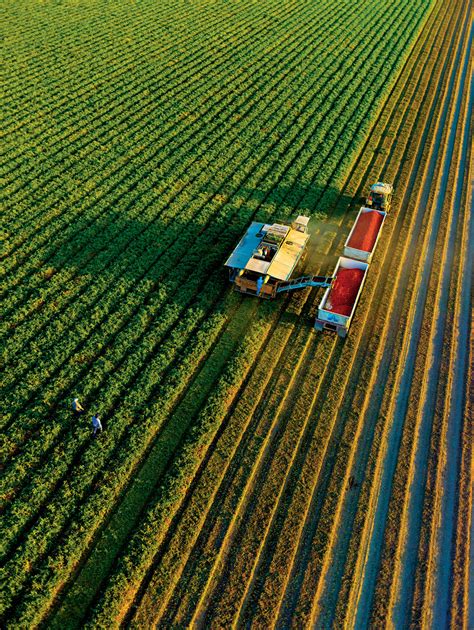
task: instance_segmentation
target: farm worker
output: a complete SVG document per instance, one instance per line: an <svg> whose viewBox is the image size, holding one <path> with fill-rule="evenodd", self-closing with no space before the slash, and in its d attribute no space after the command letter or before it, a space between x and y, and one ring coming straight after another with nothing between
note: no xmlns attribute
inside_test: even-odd
<svg viewBox="0 0 474 630"><path fill-rule="evenodd" d="M73 413L74 411L75 415L81 415L83 412L84 414L84 409L80 403L78 398L74 398L72 405Z"/></svg>
<svg viewBox="0 0 474 630"><path fill-rule="evenodd" d="M93 436L95 437L98 431L102 432L102 427L99 415L97 412L96 414L92 416Z"/></svg>
<svg viewBox="0 0 474 630"><path fill-rule="evenodd" d="M258 280L257 278L257 295L259 295L262 287L263 285L263 280L262 276L259 276Z"/></svg>

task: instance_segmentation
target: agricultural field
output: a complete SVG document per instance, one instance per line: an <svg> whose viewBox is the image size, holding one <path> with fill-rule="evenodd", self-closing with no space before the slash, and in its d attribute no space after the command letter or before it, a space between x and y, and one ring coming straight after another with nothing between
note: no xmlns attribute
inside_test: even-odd
<svg viewBox="0 0 474 630"><path fill-rule="evenodd" d="M474 406L472 152L472 0L255 0L10 0L1 11L5 54L2 154L2 358L3 386L0 550L2 578L0 618L4 628L212 628L473 627L472 574L472 459ZM308 289L269 302L234 293L223 264L252 220L269 222L310 215L311 244L304 265L307 273L331 274L368 187L376 181L394 182L395 196L347 339L312 330L322 290ZM90 417L100 411L105 431L93 440ZM83 418L72 415L71 402L76 395L87 409Z"/></svg>

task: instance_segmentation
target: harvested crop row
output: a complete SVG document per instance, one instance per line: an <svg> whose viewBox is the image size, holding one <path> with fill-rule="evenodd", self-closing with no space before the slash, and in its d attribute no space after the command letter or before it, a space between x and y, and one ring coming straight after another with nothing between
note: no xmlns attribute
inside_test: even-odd
<svg viewBox="0 0 474 630"><path fill-rule="evenodd" d="M23 584L10 599L12 623L32 624L42 621L53 606L59 591L70 581L109 518L119 520L118 499L132 502L132 493L122 493L151 453L166 452L166 436L175 422L181 432L174 436L173 448L167 453L173 466L167 479L171 493L166 500L156 481L149 477L154 498L143 516L152 519L166 506L173 515L173 528L163 542L172 546L184 510L191 505L192 492L201 477L205 485L207 465L213 456L215 443L231 419L237 396L244 391L258 365L258 347L269 347L277 322L283 323L287 309L261 308L260 336L256 344L255 330L240 342L237 358L218 368L221 373L215 395L203 407L196 401L189 417L172 416L181 397L199 382L199 361L212 357L212 348L224 343L224 330L243 330L253 319L244 307L241 321L225 318L235 300L222 299L224 288L218 269L225 254L244 226L258 212L261 217L273 218L277 212L289 215L296 208L312 208L320 200L331 208L345 169L352 161L358 144L364 137L386 89L385 83L396 74L405 49L426 9L400 3L393 9L391 29L401 31L400 40L390 36L389 25L378 34L394 47L379 59L385 75L378 72L376 63L370 66L370 48L365 56L353 52L353 72L359 67L378 76L366 91L365 101L358 98L364 80L344 83L339 77L337 92L328 77L322 85L319 100L310 98L311 85L302 72L301 63L311 66L308 50L316 50L311 20L302 38L302 29L294 27L298 35L303 39L309 37L309 41L294 49L294 64L272 78L282 99L290 97L304 103L304 110L291 103L285 108L276 100L275 90L266 79L262 85L268 89L269 101L263 101L253 111L255 124L263 123L265 114L272 125L261 133L249 124L247 137L238 144L238 133L243 129L234 95L219 100L223 117L214 116L212 106L207 110L216 130L221 121L220 139L214 146L212 168L204 175L209 163L205 161L209 145L199 147L196 155L185 156L186 139L178 138L171 118L169 132L176 137L171 152L162 139L162 148L156 153L146 130L149 149L143 157L144 171L138 175L132 171L141 161L134 158L128 173L113 190L122 215L133 213L144 220L127 236L123 224L107 211L109 192L91 182L90 195L105 193L100 206L92 204L83 219L80 238L73 237L73 247L62 246L59 257L51 251L46 239L60 238L63 244L74 234L72 222L66 223L83 206L71 180L59 214L49 213L54 191L47 192L41 201L45 214L44 232L32 232L32 246L18 251L33 254L29 268L18 261L25 278L34 278L35 289L46 293L39 297L20 290L16 295L25 308L19 317L15 343L10 346L13 366L19 357L23 361L12 382L10 403L17 414L21 410L25 423L11 428L13 464L23 476L27 462L38 468L21 495L19 486L13 487L21 501L12 501L10 515L22 513L21 519L11 519L6 540L11 540L16 586ZM150 566L158 568L156 553L162 553L152 528L124 547L118 543L108 554L96 583L87 584L87 602L96 602L95 619L106 619L115 610L114 594L122 595L124 560L133 549L141 549L142 557L133 558L133 589L143 592L134 600L137 605L145 594L147 580L141 581ZM71 388L79 388L111 414L103 441L90 446L84 432L67 437L68 419L58 406ZM281 444L289 443L292 465L284 463L281 473L287 480L292 469L298 474L298 430L283 414ZM170 184L152 173L157 160L165 159L171 173L174 163L186 172L193 165L185 180L176 182L177 195L162 196ZM154 230L145 226L163 213L167 220L155 238L173 241L173 258L160 270L160 259L154 254ZM283 369L283 363L301 352L301 365L309 365L307 337L302 323L294 354L283 352L278 369ZM45 375L39 370L31 374L31 362L22 358L34 349L43 359L53 343L63 344L47 358ZM135 275L121 281L131 258L124 255L128 243L134 243L133 258L141 261L145 250L147 259L140 269L140 283ZM81 253L87 238L100 235L118 246L102 253L87 249ZM288 38L276 44L266 61L284 58L287 63L292 53ZM190 222L199 214L199 223L193 226L191 249L186 247L186 236L179 237L179 227L185 232L185 225L171 226L183 217ZM75 273L66 272L71 255L93 274L83 277L76 287ZM212 518L213 501L207 493L195 515L201 519ZM205 126L198 128L187 120L184 126L197 145L206 138ZM57 413L61 421L51 432L41 424L45 413ZM270 404L277 408L283 404L288 383L276 388ZM62 341L72 316L79 343ZM86 145L84 174L98 154L97 147ZM275 531L275 521L265 515L268 535L260 543L266 549ZM283 457L286 450L273 440L266 462L275 467L270 453ZM244 540L256 540L250 514L245 508L242 513L250 536ZM45 252L52 271L35 277L35 265L42 266ZM273 494L269 484L260 498L255 495L255 507L263 511L264 498ZM344 232L346 210L337 219L336 240ZM25 582L20 572L26 561L36 563ZM185 299L168 306L167 301L185 286ZM164 613L187 619L188 604L180 612L172 607ZM40 465L50 466L49 486L44 487ZM116 475L104 477L101 470L116 461ZM172 585L161 582L170 602L176 601ZM275 514L277 520L286 503L288 484ZM306 424L304 408L298 415L300 437ZM255 581L250 577L242 601L247 602ZM413 32L396 26L413 17ZM226 496L231 501L241 501L237 486ZM295 26L305 10L310 12L309 4L294 15ZM313 297L300 312L313 313ZM109 569L115 561L112 581L103 582ZM23 375L29 379L28 396L23 395ZM202 263L203 245L213 256ZM43 312L45 299L59 302ZM119 524L123 542L127 537L127 525ZM139 510L145 510L146 496L136 502ZM259 479L252 457L247 465ZM89 305L104 301L104 312ZM317 399L308 395L307 404L311 410ZM68 590L62 615L68 615ZM106 586L104 601L95 594ZM79 623L84 619L84 607L75 618ZM135 414L151 405L144 418ZM249 91L243 83L238 87L242 95ZM81 531L81 523L90 522L90 529ZM289 130L282 139L282 120ZM168 398L168 407L160 409L164 396ZM16 448L31 449L19 457ZM91 276L106 271L102 281ZM255 568L264 566L263 552ZM84 299L78 311L73 300ZM260 66L263 75L272 64ZM105 332L111 349L101 339ZM138 132L144 120L137 116ZM152 129L159 135L160 121ZM125 295L128 302L125 312L122 310ZM45 324L46 315L56 322ZM289 81L297 68L297 80ZM68 199L78 201L71 209ZM82 360L76 364L74 358L79 353ZM98 469L87 470L92 461ZM188 467L188 476L178 466ZM62 294L62 282L69 294ZM119 616L128 612L121 606ZM106 122L114 130L113 119ZM136 139L128 139L131 149ZM318 103L324 103L327 115Z"/></svg>
<svg viewBox="0 0 474 630"><path fill-rule="evenodd" d="M472 468L474 436L474 336L473 332L474 308L472 301L472 286L470 294L467 290L469 285L466 281L463 285L464 292L458 303L464 308L459 308L459 318L455 332L470 330L466 337L471 341L464 346L460 343L457 347L459 358L453 380L456 384L458 365L466 365L467 378L462 409L463 416L466 420L463 426L460 442L461 452L457 487L458 499L456 507L457 511L455 526L456 547L453 554L452 585L450 596L450 615L453 625L464 626L469 624L470 605L472 611L472 603L470 599L470 578L473 570L472 555L473 540L472 535L473 509L473 473ZM465 225L461 241L467 256L465 268L468 274L474 265L472 248L468 247L474 230L474 223L468 211L472 207L473 191L472 181L467 183L462 202L465 206L467 223ZM465 163L468 170L473 161L472 142L468 149ZM457 391L452 400L452 408L455 412L459 400ZM471 114L470 127L471 136L474 123L474 114ZM469 302L471 298L471 309L469 313ZM472 103L472 83L470 97ZM462 336L458 340L462 343ZM449 527L445 531L449 532Z"/></svg>
<svg viewBox="0 0 474 630"><path fill-rule="evenodd" d="M452 302L448 300L452 282L456 283L459 276L458 264L453 255L456 234L462 222L458 204L452 203L449 181L456 169L464 175L466 166L459 160L460 154L454 145L459 144L463 153L467 153L470 111L466 106L468 99L463 99L467 94L466 87L467 61L461 68L458 78L459 87L454 99L449 133L446 138L443 157L444 161L438 177L438 192L434 200L441 215L438 239L440 243L435 249L432 277L436 276L436 269L440 270L437 294L427 298L424 316L428 321L432 321L431 334L427 348L427 364L422 373L417 374L416 367L412 387L412 395L415 386L421 382L421 394L416 396L418 432L414 441L416 466L411 461L412 481L406 492L406 501L410 498L409 518L419 517L403 530L409 532L410 549L417 546L419 550L417 561L419 581L423 582L423 568L426 560L421 555L428 536L423 524L433 522L434 515L430 506L434 488L424 486L420 469L429 471L439 465L438 456L444 457L444 451L435 446L435 453L429 451L428 437L437 444L442 425L438 421L439 417L435 407L437 395L444 401L443 384L450 371L441 372L442 348L449 344L451 327L446 321ZM440 599L445 599L444 610L439 600L437 606L442 619L448 617L447 588L440 591L447 593ZM408 575L413 575L414 569L409 570L410 562L406 562L404 584L409 583ZM456 418L450 423L454 432L454 422L458 423L458 436L461 432L461 415L459 411ZM434 569L424 574L429 578L437 576ZM421 355L425 347L420 336L420 349L417 358ZM464 56L469 59L469 49L466 39ZM421 517L422 502L425 503L425 520ZM448 556L445 551L443 561L449 564ZM420 592L415 582L415 597ZM465 282L467 277L460 269ZM412 614L416 620L416 610ZM466 292L460 289L459 294Z"/></svg>
<svg viewBox="0 0 474 630"><path fill-rule="evenodd" d="M426 74L429 76L433 76L430 72L428 68ZM411 163L407 161L405 164L405 166L409 166L410 164ZM416 208L416 201L415 199L413 204ZM406 169L407 168L404 168L405 172L407 172ZM370 396L367 400L371 400ZM420 117L420 120L422 120L422 117ZM427 103L429 104L429 99ZM429 116L426 117L429 119ZM422 135L418 136L421 137L422 137ZM411 153L412 155L414 154L412 153ZM397 256L398 258L400 257L398 256ZM363 512L362 510L361 514ZM402 238L401 240L403 240ZM372 404L371 405L372 407Z"/></svg>
<svg viewBox="0 0 474 630"><path fill-rule="evenodd" d="M287 567L291 564L283 557L280 561L279 565L282 569L278 569L278 565L268 574L267 589L265 594L266 598L266 604L262 604L263 608L259 607L262 615L266 611L269 611L264 614L272 615L270 618L264 617L259 617L261 622L267 624L271 623L270 619L276 614L272 607L274 603L267 599L269 595L275 587L275 582L277 582L276 576L284 573L283 571L283 567ZM284 549L289 546L287 541L292 541L296 538L294 534L289 531L286 534L284 530L281 531L281 545ZM294 521L296 524L300 520L300 516L304 509L303 507L297 507L294 512ZM372 313L372 309L368 306L366 308L367 312ZM294 584L294 575L290 580ZM308 478L311 478L311 475L304 475ZM314 507L312 507L310 512L314 512ZM367 176L370 182L370 177L368 174ZM297 524L299 528L302 524ZM310 502L307 503L309 508Z"/></svg>
<svg viewBox="0 0 474 630"><path fill-rule="evenodd" d="M413 602L412 619L416 622L431 623L431 619L448 619L449 601L449 584L452 567L451 551L455 546L452 535L452 528L457 519L454 510L457 483L461 435L463 430L462 401L464 390L467 326L459 322L465 321L467 309L462 303L468 291L469 279L466 242L466 207L462 202L465 192L469 128L468 119L473 106L469 104L469 90L468 85L463 96L462 107L465 113L460 113L450 160L449 175L445 184L446 190L454 192L445 198L443 213L452 213L453 217L444 241L442 269L451 274L449 281L445 278L440 288L440 295L435 304L439 314L434 319L437 325L445 319L442 341L442 347L430 361L430 374L437 370L436 396L432 392L433 416L432 435L427 465L427 480L424 499ZM445 489L445 484L449 484L451 489L448 493ZM442 374L449 375L447 379L441 379Z"/></svg>
<svg viewBox="0 0 474 630"><path fill-rule="evenodd" d="M204 511L195 500L200 496L192 496L186 508L185 516L170 540L166 553L157 566L151 581L151 587L147 588L144 602L140 604L134 624L140 624L144 614L153 617L158 621L159 614L164 611L167 600L173 593L173 606L180 607L192 616L192 610L189 605L200 590L196 585L207 575L203 568L210 565L211 558L218 553L214 541L223 535L230 521L237 518L237 507L245 493L235 489L249 484L248 472L255 460L261 461L263 450L269 447L268 437L272 426L277 426L274 416L278 411L278 403L274 401L273 391L282 392L291 377L291 368L300 358L294 350L289 357L286 348L283 354L286 358L278 363L277 372L265 389L259 388L259 380L264 374L267 381L270 374L266 357L275 348L280 355L285 347L281 345L279 337L275 332L270 342L245 390L245 394L242 398L242 404L238 403L228 423L229 428L238 426L244 419L246 424L250 423L247 430L240 430L237 451L234 446L230 452L219 447L217 453L226 457L226 475L218 484L215 479L217 470L210 465L201 473L200 485L206 489L215 488L216 495L212 502L207 499ZM299 337L308 338L299 326L293 332L294 324L285 324L283 319L279 327L293 348ZM197 518L205 522L189 541L190 532L186 523ZM257 409L250 415L242 415L240 408L249 409L249 401L258 401L262 397ZM178 579L186 585L182 592L183 597L176 597L172 589ZM192 553L185 567L183 553ZM170 584L167 575L175 576ZM224 433L222 440L228 440ZM185 623L181 617L178 623ZM158 600L161 604L155 609ZM301 310L301 304L296 311Z"/></svg>
<svg viewBox="0 0 474 630"><path fill-rule="evenodd" d="M292 396L277 396L280 402L273 414L273 422L266 439L271 441L268 445L264 442L262 453L254 463L241 496L238 508L234 512L219 554L214 561L214 570L209 576L210 588L203 590L201 599L195 608L191 623L198 621L208 627L216 618L226 626L237 618L236 613L246 598L247 584L252 581L255 565L261 557L262 548L272 527L276 511L289 489L297 455L306 432L306 414L297 415L293 414L297 398L298 386L292 381L301 379L303 374L308 371L311 361L318 361L331 358L324 347L314 356L303 347L297 354L299 359L287 388L292 387ZM214 573L218 568L218 576ZM244 458L242 464L247 464Z"/></svg>
<svg viewBox="0 0 474 630"><path fill-rule="evenodd" d="M470 355L468 361L468 380L465 395L465 401L464 414L468 421L464 425L461 440L461 457L459 473L457 516L456 521L456 546L454 553L452 575L452 588L450 594L450 616L453 624L462 627L467 626L469 622L470 606L470 589L473 564L471 560L473 540L472 534L473 512L473 474L472 470L474 435L474 431L472 419L474 415L474 347L472 329L471 325L470 344ZM474 309L471 308L470 322L474 321Z"/></svg>
<svg viewBox="0 0 474 630"><path fill-rule="evenodd" d="M439 205L432 210L433 228L427 240L427 249L423 252L426 262L423 268L424 276L419 275L414 288L419 296L414 308L408 314L413 316L413 326L408 326L407 331L414 333L420 328L421 335L420 346L416 339L417 351L414 355L415 338L411 337L411 342L401 366L406 365L401 382L401 387L397 405L406 404L405 397L411 389L412 402L404 413L405 419L400 447L400 456L394 480L394 491L392 497L398 518L405 519L399 514L403 503L401 495L407 502L409 498L418 503L413 504L413 516L419 513L420 492L412 493L412 486L408 485L412 479L410 472L415 476L414 481L420 489L425 472L425 467L420 465L426 452L426 441L429 437L431 421L426 419L424 424L418 425L416 413L418 398L415 393L419 382L424 380L423 376L417 376L417 367L423 359L426 346L422 343L425 328L421 328L423 311L420 310L424 304L424 293L428 288L428 282L432 253L441 215L441 210ZM396 588L397 569L403 571L404 578L400 601L404 607L392 606L392 615L407 615L410 606L406 597L410 597L408 588L411 583L413 566L411 558L406 562L403 554L400 563L396 565L394 587ZM418 545L417 536L420 520L407 529L402 526L407 522L403 520L393 528L399 538L399 545L403 545L403 537L408 531L414 545ZM448 89L448 93L454 88L456 75L462 76L461 51L460 45L456 58L456 72L453 72ZM415 467L409 469L410 453L414 453L412 443L417 447L420 438L420 453L412 463L416 462ZM443 117L448 113L445 105L440 124L440 133L443 126ZM390 522L394 524L398 522L393 515ZM441 164L447 169L448 160ZM450 150L451 144L447 144L445 150ZM428 312L431 305L428 300L427 305ZM394 406L394 413L400 413ZM452 143L453 134L448 141ZM428 178L432 176L429 169ZM455 95L461 96L458 90ZM440 149L445 147L439 143ZM426 321L430 321L429 313ZM391 574L394 575L392 565Z"/></svg>
<svg viewBox="0 0 474 630"><path fill-rule="evenodd" d="M365 518L364 503L362 503L362 505L360 509L360 518ZM381 442L379 437L378 440L375 441L375 445L376 445ZM371 408L373 404L373 399L368 399L371 400ZM417 202L416 198L415 201L415 207L417 203ZM386 382L384 378L381 382ZM374 448L378 449L379 447L376 446ZM346 584L350 584L349 580ZM380 475L380 472L377 474ZM357 517L358 519L359 521L359 517ZM366 562L365 559L364 562ZM380 424L379 427L380 429ZM365 490L364 493L365 495ZM360 556L363 557L365 556ZM371 591L366 591L369 592Z"/></svg>
<svg viewBox="0 0 474 630"><path fill-rule="evenodd" d="M185 623L184 619L190 620L192 616L192 608L190 608L195 596L193 593L199 593L199 582L205 574L202 570L197 568L197 563L202 563L209 566L210 557L217 553L212 544L218 534L206 532L205 537L200 541L198 550L193 550L193 557L196 559L187 563L186 570L186 577L182 585L180 582L180 591L173 594L173 603L170 604L171 610L179 605L180 611L179 623ZM152 590L153 594L152 599L144 603L143 610L149 610L148 614L152 614L150 601L155 602L158 594L163 592L165 581L166 573L163 573L163 568L161 562L158 566L157 575L153 579L154 586ZM272 399L276 397L275 402L268 408L270 401L265 403L265 417L271 417L266 414L273 414L273 404L281 405L282 401L281 394L276 395L276 391L280 392L280 389L276 390L273 386L272 393ZM211 523L214 521L212 515L224 512L224 514L235 514L235 509L231 507L224 508L215 506L210 508L210 515ZM235 501L239 502L239 495L242 493L237 490L234 480L233 484L232 493L227 497L226 501L231 500L233 496ZM324 359L315 357L313 364L322 368L327 363ZM173 548L177 550L183 548L178 536L176 540L173 536ZM288 357L285 360L281 359L280 362L284 367L286 372L288 368ZM228 524L225 525L227 518L219 519L220 523L219 527L221 530L223 526L228 527ZM205 545L208 538L210 546L207 552L200 545ZM170 619L170 609L166 614L166 623L171 623ZM239 475L240 483L245 483L246 477L241 474ZM292 352L296 341L292 340L289 344ZM302 313L301 320L304 324L307 316ZM177 554L175 550L171 557L177 561ZM213 488L213 482L209 481L207 485ZM163 609L163 599L160 598L161 604L160 609ZM183 529L183 535L187 535L185 526ZM260 450L261 446L257 440L256 445ZM244 460L251 462L248 458L248 452ZM264 428L260 427L257 437ZM141 606L138 614L143 615ZM310 307L310 312L313 312L311 300ZM171 574L176 575L176 567ZM153 615L156 621L156 611ZM269 431L267 428L262 435ZM174 610L173 615L179 614ZM197 584L191 587L192 582ZM157 593L153 590L157 587ZM188 580L192 581L188 585ZM191 519L197 518L190 516ZM300 321L299 327L302 326ZM307 338L306 334L303 338ZM160 587L156 586L160 583ZM137 623L142 623L142 620Z"/></svg>

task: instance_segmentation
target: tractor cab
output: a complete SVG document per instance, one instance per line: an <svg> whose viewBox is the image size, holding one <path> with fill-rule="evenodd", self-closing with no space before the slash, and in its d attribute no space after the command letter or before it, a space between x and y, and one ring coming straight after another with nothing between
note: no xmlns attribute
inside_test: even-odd
<svg viewBox="0 0 474 630"><path fill-rule="evenodd" d="M298 216L296 220L292 222L291 227L294 230L301 233L306 234L308 233L308 225L310 218L305 216Z"/></svg>
<svg viewBox="0 0 474 630"><path fill-rule="evenodd" d="M366 206L376 209L388 212L390 208L393 189L392 184L378 182L370 187L369 195L366 200Z"/></svg>

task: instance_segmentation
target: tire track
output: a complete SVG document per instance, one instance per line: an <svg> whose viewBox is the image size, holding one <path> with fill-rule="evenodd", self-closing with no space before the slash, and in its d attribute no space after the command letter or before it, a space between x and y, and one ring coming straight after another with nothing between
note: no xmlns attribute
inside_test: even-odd
<svg viewBox="0 0 474 630"><path fill-rule="evenodd" d="M459 289L460 297L456 302L453 326L455 333L449 351L449 372L448 390L445 396L446 404L443 415L444 432L442 450L445 454L437 471L436 492L439 503L431 537L428 576L425 599L427 603L424 612L424 624L432 623L433 619L443 619L445 625L449 626L450 600L450 583L453 570L453 559L456 547L454 536L457 518L460 470L462 450L461 446L463 425L469 426L469 416L465 415L463 420L463 402L465 398L465 384L468 380L468 358L469 316L470 308L469 301L471 278L468 270L473 268L472 260L469 260L469 239L472 235L468 210L470 204L465 201L464 217L464 226L461 237L459 276L461 280ZM469 125L465 125L460 166L464 165L464 177L468 174L467 162ZM453 203L460 207L463 179L459 176ZM472 86L468 108L472 113Z"/></svg>
<svg viewBox="0 0 474 630"><path fill-rule="evenodd" d="M432 404L435 398L433 390L437 383L439 350L443 333L444 317L443 303L446 307L449 274L442 289L442 295L437 299L441 300L439 318L435 319L437 328L433 351L432 366L424 382L426 406L422 410L418 429L413 476L410 473L410 486L405 496L406 511L402 525L402 532L407 534L400 547L400 559L395 564L394 584L399 586L392 593L391 619L395 625L403 624L410 608L419 532L421 521L422 492L429 451L429 443L431 420L434 409ZM446 152L439 167L441 175L440 185L435 201L429 240L424 255L424 264L418 286L415 289L415 308L412 314L407 343L408 347L403 372L394 409L394 422L399 423L404 415L408 399L417 342L422 323L426 296L444 200L447 192L446 187L466 77L473 33L471 24L467 47L461 66L461 56L456 63L462 70L459 85L454 92L455 108L450 124L450 130L447 142ZM427 180L426 189L433 181ZM393 598L396 591L396 604Z"/></svg>
<svg viewBox="0 0 474 630"><path fill-rule="evenodd" d="M366 544L368 545L363 565L360 565L363 574L355 578L354 585L359 591L358 603L357 608L349 608L356 617L349 617L347 623L352 624L360 624L367 620L370 607L368 601L371 597L374 589L375 574L372 570L369 574L370 567L376 566L378 562L375 558L380 552L380 547L377 542L380 538L385 518L380 511L383 503L388 510L388 502L390 494L387 484L392 475L396 461L395 454L398 450L393 446L396 435L393 430L399 425L393 425L390 438L386 444L392 444L391 448L385 446L383 451L390 454L390 466L386 460L384 464L379 463L380 476L376 495L372 494L372 506L377 505L377 509L372 519L373 524L370 530L366 530L361 548ZM431 153L432 157L427 167L428 175L425 181L431 182L433 175L437 154L436 150ZM417 205L422 207L426 206L426 200L429 193L429 184L427 183L423 189L423 195L419 194ZM441 143L442 122L438 121L438 131L435 137L435 147ZM411 234L416 235L420 228L421 213L418 211L418 228L412 229ZM373 387L372 391L382 391L380 377ZM390 322L394 321L393 309L390 309L391 315ZM385 372L382 368L379 373L382 379ZM404 290L403 284L396 295L402 295L399 291ZM407 190L414 190L413 183ZM367 528L370 521L367 519L365 527ZM374 514L374 506L369 513ZM413 255L408 254L408 261ZM400 296L396 302L401 303ZM444 118L446 115L446 107L445 105ZM413 242L416 237L412 236ZM455 80L453 75L451 81Z"/></svg>

